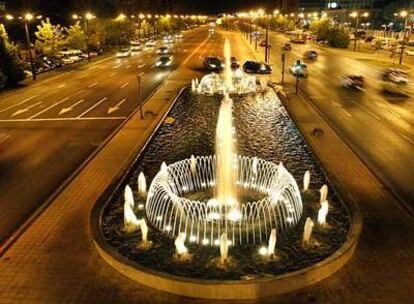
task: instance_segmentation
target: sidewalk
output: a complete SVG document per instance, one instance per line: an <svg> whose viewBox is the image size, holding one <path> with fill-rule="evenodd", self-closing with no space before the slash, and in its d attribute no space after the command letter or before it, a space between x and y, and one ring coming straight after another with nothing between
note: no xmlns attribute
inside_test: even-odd
<svg viewBox="0 0 414 304"><path fill-rule="evenodd" d="M287 295L281 298L281 302L303 303L311 299L318 303L365 303L369 302L386 303L410 303L414 295L413 275L414 264L414 240L412 236L414 232L413 218L407 213L354 153L341 139L324 120L315 108L304 97L289 93L287 98L282 98L285 106L323 167L325 172L335 188L345 202L352 202L359 207L363 215L363 231L353 258L344 268L335 275L319 284L308 288L293 295ZM323 134L319 136L312 135L313 128L319 128L323 130ZM254 52L254 47L250 47L251 55L263 57L262 53ZM248 45L248 41L244 37L241 43Z"/></svg>

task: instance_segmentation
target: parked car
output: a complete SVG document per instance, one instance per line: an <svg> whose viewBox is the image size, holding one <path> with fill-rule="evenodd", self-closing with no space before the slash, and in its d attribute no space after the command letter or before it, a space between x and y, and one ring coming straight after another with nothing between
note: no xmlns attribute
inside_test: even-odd
<svg viewBox="0 0 414 304"><path fill-rule="evenodd" d="M306 64L302 63L298 60L297 62L289 67L289 72L295 76L300 77L308 77L308 72Z"/></svg>
<svg viewBox="0 0 414 304"><path fill-rule="evenodd" d="M211 71L218 71L222 69L224 65L221 60L217 57L214 57L210 56L204 58L203 63L204 68Z"/></svg>
<svg viewBox="0 0 414 304"><path fill-rule="evenodd" d="M382 78L384 81L388 81L401 84L408 84L409 81L408 80L406 72L402 71L404 70L394 68L391 68L384 70L382 74Z"/></svg>
<svg viewBox="0 0 414 304"><path fill-rule="evenodd" d="M414 56L414 49L409 49L405 51L406 55L409 56Z"/></svg>
<svg viewBox="0 0 414 304"><path fill-rule="evenodd" d="M346 88L357 89L362 89L364 84L364 77L360 75L355 74L351 74L349 75L344 75L341 79L341 85Z"/></svg>
<svg viewBox="0 0 414 304"><path fill-rule="evenodd" d="M181 33L176 33L175 36L176 39L182 39L183 38L183 34Z"/></svg>
<svg viewBox="0 0 414 304"><path fill-rule="evenodd" d="M124 48L122 49L118 52L117 52L116 56L119 58L123 58L130 57L131 55L131 49L129 48Z"/></svg>
<svg viewBox="0 0 414 304"><path fill-rule="evenodd" d="M288 42L284 43L283 48L282 46L283 50L288 50L286 51L292 50L292 46L291 43Z"/></svg>
<svg viewBox="0 0 414 304"><path fill-rule="evenodd" d="M143 50L143 48L142 44L137 44L139 45L131 45L130 47L130 51L133 52L139 52Z"/></svg>
<svg viewBox="0 0 414 304"><path fill-rule="evenodd" d="M316 60L318 56L317 52L313 50L308 50L310 51L306 51L303 55L303 56L305 59L309 59Z"/></svg>
<svg viewBox="0 0 414 304"><path fill-rule="evenodd" d="M243 70L247 73L267 74L270 74L272 71L270 65L260 61L258 61L249 60L245 62L243 66Z"/></svg>
<svg viewBox="0 0 414 304"><path fill-rule="evenodd" d="M154 40L148 40L150 41L146 42L146 47L150 48L155 47L156 44Z"/></svg>
<svg viewBox="0 0 414 304"><path fill-rule="evenodd" d="M156 63L156 66L162 68L163 68L167 67L171 65L173 61L173 56L169 55L164 55L160 57Z"/></svg>

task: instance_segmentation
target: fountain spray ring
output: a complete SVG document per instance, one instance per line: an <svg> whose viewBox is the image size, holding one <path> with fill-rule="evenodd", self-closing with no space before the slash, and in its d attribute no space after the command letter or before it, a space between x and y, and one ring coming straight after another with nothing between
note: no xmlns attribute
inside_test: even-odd
<svg viewBox="0 0 414 304"><path fill-rule="evenodd" d="M158 229L171 238L175 238L181 233L185 233L190 242L206 245L218 245L220 235L225 232L233 244L259 243L266 241L272 229L276 229L278 233L282 233L297 224L301 218L303 206L299 189L295 179L282 164L278 165L255 157L237 156L237 190L247 193L260 198L252 201L240 201L228 202L224 205L213 198L205 199L208 194L213 194L216 183L216 155L210 156L194 157L176 162L168 166L164 164L151 183L146 203L146 211L148 220ZM193 199L197 194L205 194L202 199Z"/></svg>

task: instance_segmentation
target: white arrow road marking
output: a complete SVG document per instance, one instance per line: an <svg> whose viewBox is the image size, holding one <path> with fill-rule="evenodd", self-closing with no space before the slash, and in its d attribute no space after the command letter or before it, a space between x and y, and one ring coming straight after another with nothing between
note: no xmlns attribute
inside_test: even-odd
<svg viewBox="0 0 414 304"><path fill-rule="evenodd" d="M129 84L129 82L127 82L123 84L120 88L122 89L128 86Z"/></svg>
<svg viewBox="0 0 414 304"><path fill-rule="evenodd" d="M102 103L106 101L107 99L107 97L105 97L103 98L96 103L91 107L78 116L76 117L79 118L80 118L98 106Z"/></svg>
<svg viewBox="0 0 414 304"><path fill-rule="evenodd" d="M18 110L11 115L11 117L13 117L22 113L24 113L28 111L32 108L42 103L42 101L38 102L27 107L23 109Z"/></svg>
<svg viewBox="0 0 414 304"><path fill-rule="evenodd" d="M18 103L5 108L5 109L0 110L0 113L4 112L10 109L18 106L28 101L29 101L38 96L39 95L35 95L33 96L28 98Z"/></svg>
<svg viewBox="0 0 414 304"><path fill-rule="evenodd" d="M92 83L92 84L88 86L88 88L92 88L98 84L98 82L96 82Z"/></svg>
<svg viewBox="0 0 414 304"><path fill-rule="evenodd" d="M120 107L126 100L127 99L122 99L120 102L113 107L110 107L107 112L108 114L112 114L111 113L116 111L120 109Z"/></svg>
<svg viewBox="0 0 414 304"><path fill-rule="evenodd" d="M51 109L68 100L70 98L66 97L62 99L56 103L55 103L43 110L39 112L28 118L28 120L32 119L38 116Z"/></svg>
<svg viewBox="0 0 414 304"><path fill-rule="evenodd" d="M73 110L74 107L75 109L75 107L85 101L83 100L85 99L82 99L78 101L69 107L67 108L61 108L63 109L59 112L59 116L60 115Z"/></svg>

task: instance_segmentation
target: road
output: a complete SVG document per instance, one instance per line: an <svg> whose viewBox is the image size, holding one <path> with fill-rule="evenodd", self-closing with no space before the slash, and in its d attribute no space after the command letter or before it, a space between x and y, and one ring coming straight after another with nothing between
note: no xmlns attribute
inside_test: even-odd
<svg viewBox="0 0 414 304"><path fill-rule="evenodd" d="M158 56L153 49L145 50L128 58L119 59L113 56L70 71L63 71L54 76L30 85L26 88L0 95L0 142L1 147L0 158L0 241L4 241L31 215L58 190L61 185L86 161L125 120L137 107L137 74L142 75L142 97L146 97L157 88L168 75L181 64L185 62L193 65L195 76L200 76L200 59L217 44L218 37L209 37L206 28L199 28L185 32L183 40L175 43L173 51L175 62L169 69L161 69L154 67ZM202 43L206 43L204 47L195 52ZM157 47L163 44L159 41Z"/></svg>
<svg viewBox="0 0 414 304"><path fill-rule="evenodd" d="M286 68L298 59L303 60L303 53L307 50L315 49L319 55L317 61L304 60L308 66L309 74L309 79L300 79L299 89L306 95L340 135L357 153L390 190L414 210L414 97L407 98L392 96L387 96L382 93L380 77L382 68L374 62L358 60L336 54L335 50L319 48L311 44L301 45L293 44L293 50L284 52L286 56ZM270 61L274 69L273 77L276 81L280 81L282 44L289 40L281 34L271 33L269 40L272 46ZM353 73L364 75L366 79L366 84L363 91L355 91L342 88L338 82L342 75ZM287 73L286 78L293 86L294 78Z"/></svg>

